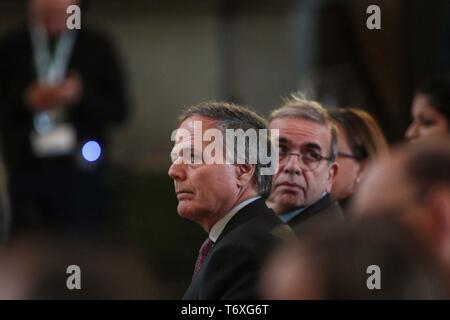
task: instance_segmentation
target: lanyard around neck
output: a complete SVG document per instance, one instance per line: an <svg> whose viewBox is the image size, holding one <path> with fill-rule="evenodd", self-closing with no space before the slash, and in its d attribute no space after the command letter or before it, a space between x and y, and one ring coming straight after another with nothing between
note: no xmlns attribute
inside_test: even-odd
<svg viewBox="0 0 450 320"><path fill-rule="evenodd" d="M63 32L58 38L53 56L50 53L49 43L47 34L42 27L35 27L31 29L31 33L33 48L34 61L38 80L41 84L45 84L51 86L57 85L59 83L64 79L68 66L70 58L76 38L76 32L70 31Z"/></svg>

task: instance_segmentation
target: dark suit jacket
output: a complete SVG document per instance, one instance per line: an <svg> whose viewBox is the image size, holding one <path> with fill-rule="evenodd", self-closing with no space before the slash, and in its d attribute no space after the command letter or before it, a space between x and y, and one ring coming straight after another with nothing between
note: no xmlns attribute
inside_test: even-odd
<svg viewBox="0 0 450 320"><path fill-rule="evenodd" d="M327 194L318 201L312 205L308 207L296 216L290 221L288 223L297 235L300 235L311 228L327 224L337 224L345 221L344 215L338 203L332 200L330 194Z"/></svg>
<svg viewBox="0 0 450 320"><path fill-rule="evenodd" d="M87 28L83 28L78 33L67 71L75 70L80 74L83 84L83 94L79 103L68 108L68 121L76 128L79 142L93 139L99 142L105 151L106 144L105 137L106 130L110 124L124 120L126 114L127 106L121 67L113 47L107 37L100 33L91 31ZM0 42L0 126L4 160L7 168L20 169L34 167L41 165L41 160L35 157L31 149L30 136L33 127L32 123L33 115L24 104L23 96L26 89L30 84L36 81L36 74L32 52L32 43L30 33L26 27L5 35Z"/></svg>
<svg viewBox="0 0 450 320"><path fill-rule="evenodd" d="M203 265L182 299L258 299L257 285L261 268L268 254L283 240L294 237L291 229L279 219L273 211L266 206L264 199L260 198L241 209L229 222L207 256Z"/></svg>

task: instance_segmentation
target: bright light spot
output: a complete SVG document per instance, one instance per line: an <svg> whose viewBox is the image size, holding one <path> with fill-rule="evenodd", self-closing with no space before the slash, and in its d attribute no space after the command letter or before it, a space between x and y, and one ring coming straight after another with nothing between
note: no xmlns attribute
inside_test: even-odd
<svg viewBox="0 0 450 320"><path fill-rule="evenodd" d="M98 160L101 155L101 148L99 144L95 141L89 141L83 145L82 150L82 155L84 159L90 162L94 162L94 161Z"/></svg>

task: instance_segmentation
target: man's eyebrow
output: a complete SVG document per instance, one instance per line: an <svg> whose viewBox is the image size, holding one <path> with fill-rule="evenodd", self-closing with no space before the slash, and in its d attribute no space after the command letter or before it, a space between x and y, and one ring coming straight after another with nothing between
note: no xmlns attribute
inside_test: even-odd
<svg viewBox="0 0 450 320"><path fill-rule="evenodd" d="M290 141L285 137L279 137L279 143L288 144L290 144Z"/></svg>
<svg viewBox="0 0 450 320"><path fill-rule="evenodd" d="M316 149L320 150L322 149L320 145L317 143L313 142L309 142L307 143L303 145L302 144L302 148Z"/></svg>

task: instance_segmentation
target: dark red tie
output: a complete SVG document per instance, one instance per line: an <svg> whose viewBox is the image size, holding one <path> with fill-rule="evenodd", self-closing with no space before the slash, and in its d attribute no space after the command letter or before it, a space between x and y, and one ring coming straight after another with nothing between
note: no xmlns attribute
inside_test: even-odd
<svg viewBox="0 0 450 320"><path fill-rule="evenodd" d="M195 266L193 276L193 279L199 271L204 262L205 259L208 254L214 243L213 241L208 238L203 242L203 243L199 251L199 253Z"/></svg>

